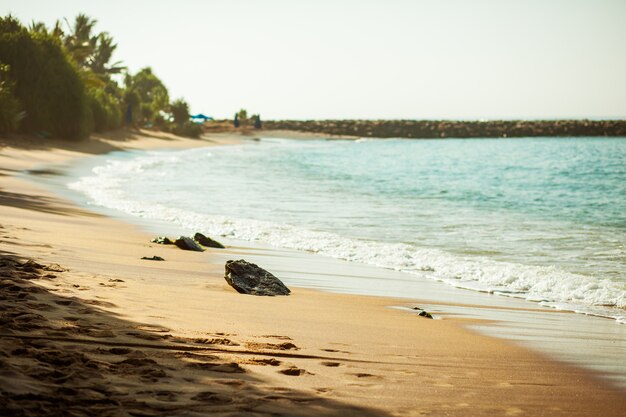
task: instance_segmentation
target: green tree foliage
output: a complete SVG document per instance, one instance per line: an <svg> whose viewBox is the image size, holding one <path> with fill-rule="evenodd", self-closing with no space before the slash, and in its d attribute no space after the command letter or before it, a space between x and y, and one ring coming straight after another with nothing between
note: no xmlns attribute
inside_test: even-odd
<svg viewBox="0 0 626 417"><path fill-rule="evenodd" d="M122 122L122 109L120 101L112 94L109 93L104 89L93 88L88 90L89 103L93 116L93 126L94 130L100 132L117 128L121 126Z"/></svg>
<svg viewBox="0 0 626 417"><path fill-rule="evenodd" d="M73 24L71 24L66 20L67 25L69 28L69 33L64 37L63 41L65 48L80 68L87 68L91 57L95 51L98 41L98 36L92 33L97 21L84 14L77 15Z"/></svg>
<svg viewBox="0 0 626 417"><path fill-rule="evenodd" d="M14 94L14 84L8 75L9 73L9 66L5 64L0 64L0 135L18 130L19 123L24 116L23 110L19 101Z"/></svg>
<svg viewBox="0 0 626 417"><path fill-rule="evenodd" d="M42 22L35 22L33 21L29 27L30 28L28 28L30 32L35 33L48 34L48 29L46 25Z"/></svg>
<svg viewBox="0 0 626 417"><path fill-rule="evenodd" d="M61 21L57 20L54 27L50 30L43 22L38 22L32 21L28 29L32 33L38 33L46 35L50 35L62 41L65 35L62 26Z"/></svg>
<svg viewBox="0 0 626 417"><path fill-rule="evenodd" d="M14 90L15 96L23 105L25 116L21 124L21 130L28 132L47 132L53 135L66 138L80 138L89 134L92 124L92 116L85 88L77 69L69 60L58 39L44 31L31 33L18 22L14 17L0 18L0 63L10 65L9 77L15 82Z"/></svg>
<svg viewBox="0 0 626 417"><path fill-rule="evenodd" d="M120 62L111 62L117 45L107 32L95 33L97 21L84 14L79 14L71 23L65 19L65 28L58 19L53 28L48 28L44 23L33 21L27 29L16 19L10 16L0 18L0 133L12 132L19 128L23 132L70 138L86 137L92 130L101 131L119 128L124 120L134 126L156 125L163 129L179 131L188 136L196 136L203 132L201 128L189 122L189 109L185 100L177 100L170 105L167 88L148 66L132 76ZM111 75L126 73L124 88L120 87Z"/></svg>
<svg viewBox="0 0 626 417"><path fill-rule="evenodd" d="M188 137L195 138L199 137L203 131L202 127L189 121L187 121L180 125L175 125L173 130L172 130L175 134Z"/></svg>
<svg viewBox="0 0 626 417"><path fill-rule="evenodd" d="M194 137L199 137L203 131L201 126L195 124L190 121L189 107L187 102L183 99L178 99L171 103L169 108L173 118L174 124L173 132L182 136Z"/></svg>
<svg viewBox="0 0 626 417"><path fill-rule="evenodd" d="M119 61L109 65L109 63L117 46L114 42L112 37L106 32L95 34L94 30L97 20L90 18L84 14L80 14L76 16L73 25L66 21L69 31L66 35L61 32L64 45L70 55L80 69L89 71L93 74L98 75L101 79L105 79L112 74L118 74L126 69ZM33 25L33 29L42 30L41 23ZM55 32L58 30L55 26ZM57 21L57 28L59 24Z"/></svg>
<svg viewBox="0 0 626 417"><path fill-rule="evenodd" d="M108 33L104 32L98 35L96 47L89 58L88 65L91 70L97 74L104 75L119 74L127 68L122 66L120 61L110 64L109 63L117 46L113 41L113 38Z"/></svg>
<svg viewBox="0 0 626 417"><path fill-rule="evenodd" d="M241 108L237 114L241 124L243 125L247 121L248 117L247 111L248 110Z"/></svg>
<svg viewBox="0 0 626 417"><path fill-rule="evenodd" d="M189 121L189 108L188 103L182 99L178 99L171 103L170 108L171 113L176 124L180 125L188 121Z"/></svg>
<svg viewBox="0 0 626 417"><path fill-rule="evenodd" d="M155 75L150 67L146 67L141 70L134 76L128 75L125 79L126 88L129 92L133 92L139 97L139 102L141 122L146 123L153 122L160 112L166 112L169 107L169 95L167 89L159 78Z"/></svg>

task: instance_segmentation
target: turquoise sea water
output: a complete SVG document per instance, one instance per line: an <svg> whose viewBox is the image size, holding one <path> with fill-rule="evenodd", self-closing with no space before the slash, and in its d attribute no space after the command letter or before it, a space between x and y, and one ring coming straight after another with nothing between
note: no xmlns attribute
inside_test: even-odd
<svg viewBox="0 0 626 417"><path fill-rule="evenodd" d="M607 316L626 322L626 140L622 138L538 138L530 139L362 140L357 141L264 139L239 145L176 151L140 152L115 155L69 186L86 194L90 203L216 235L264 242L274 246L300 249L358 262L396 269L461 287L530 299L551 306Z"/></svg>

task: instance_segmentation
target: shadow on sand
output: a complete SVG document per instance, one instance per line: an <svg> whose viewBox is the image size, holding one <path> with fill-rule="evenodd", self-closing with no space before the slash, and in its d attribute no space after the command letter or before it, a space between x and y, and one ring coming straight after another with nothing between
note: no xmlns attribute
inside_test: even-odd
<svg viewBox="0 0 626 417"><path fill-rule="evenodd" d="M19 208L38 212L62 215L78 215L92 217L102 217L100 214L94 213L69 206L59 204L54 198L43 196L13 192L0 188L0 205L5 206Z"/></svg>
<svg viewBox="0 0 626 417"><path fill-rule="evenodd" d="M134 129L125 128L104 133L95 133L87 139L81 140L66 140L51 138L41 138L34 136L13 136L6 138L0 138L0 149L8 146L19 149L38 150L53 150L58 149L75 151L90 154L101 154L126 149L123 145L127 145L141 138L149 137L165 142L173 142L180 138L170 134L142 129ZM199 141L212 142L209 140L200 138Z"/></svg>
<svg viewBox="0 0 626 417"><path fill-rule="evenodd" d="M324 398L324 391L309 393L275 385L250 372L255 366L277 366L291 354L285 351L270 360L270 353L237 351L229 348L227 336L206 340L178 338L169 334L169 329L129 322L101 309L108 305L104 301L64 297L33 282L40 280L54 280L65 270L57 265L42 265L30 260L24 261L6 252L0 252L0 391L0 416L70 415L75 416L162 416L166 415L187 416L220 415L239 416L387 416L385 413Z"/></svg>

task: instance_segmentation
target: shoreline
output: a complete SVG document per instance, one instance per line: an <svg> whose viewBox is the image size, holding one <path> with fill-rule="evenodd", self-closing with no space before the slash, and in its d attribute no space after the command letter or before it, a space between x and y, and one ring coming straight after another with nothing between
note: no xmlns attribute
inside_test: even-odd
<svg viewBox="0 0 626 417"><path fill-rule="evenodd" d="M536 296L528 297L507 293L507 287L501 290L469 285L465 283L459 284L452 280L430 278L459 289L488 294L494 294L509 299L511 303L516 303L512 300L525 300L534 305L538 304L550 310L570 312L592 317L607 318L621 323L624 318L622 309L606 307L597 307L591 304L584 305L568 304L566 302L547 299L542 300ZM196 231L187 228L181 223L177 226L175 221L171 225L164 220L160 220L155 213L145 213L137 215L129 214L124 207L118 209L101 207L97 202L96 210L107 215L111 215L134 224L145 223L149 225L146 229L154 233L162 233L164 228L171 228L174 233L193 233ZM138 154L132 154L124 153L104 158L96 156L92 161L81 162L82 168L75 163L65 174L66 178L78 178L89 175L90 169L96 166L107 165L112 161L124 163L128 158L152 156L151 152ZM268 139L283 138L296 144L302 140L318 140L322 138L315 135L311 137L306 136L295 139L291 138L289 132L273 132L267 137L260 138L243 135L235 136L241 139L240 146L248 147L253 145L258 148L258 142ZM370 263L365 260L358 263L389 270L398 270L404 273L422 276L421 271L408 271L392 266L382 266L377 263ZM68 193L76 203L88 209L93 208L90 204L85 204L83 200L85 199L84 191L72 191ZM313 250L316 254L342 260L347 259L324 250ZM68 195L65 184L61 185L54 188L63 195ZM260 244L280 250L283 246L266 244L260 241ZM174 149L171 153L166 151L167 155L176 157L180 153ZM242 241L238 245L246 245L248 241ZM288 243L284 248L295 248ZM154 153L158 156L163 154Z"/></svg>
<svg viewBox="0 0 626 417"><path fill-rule="evenodd" d="M92 168L115 161L125 161L129 158L142 157L153 154L152 152L136 154L123 151L119 154L105 154L106 158L99 156L75 162L69 167L61 166L57 176L45 171L56 170L57 166L43 167L44 172L34 172L34 180L41 180L46 184L51 184L56 192L65 196L69 196L72 201L86 209L93 209L104 214L135 224L146 224L145 229L153 233L163 233L163 229L171 228L173 234L179 233L194 233L196 230L186 229L183 225L177 226L149 215L143 215L138 216L126 213L126 211L103 207L99 205L93 206L84 202L85 196L84 191L68 190L67 183L56 184L54 178L80 178L88 175ZM534 305L538 304L551 310L575 313L593 317L607 318L621 323L623 310L618 308L613 309L596 307L592 305L574 305L565 305L563 301L545 300L539 302L537 297L531 298L508 293L504 290L479 287L442 280L433 279L459 289L488 294L493 294L513 300L526 300ZM244 135L235 136L241 140L236 144L248 146L269 139L280 138L295 142L324 139L324 136L312 135L301 135L295 139L289 131L275 131L260 138ZM364 261L358 263L388 270L397 270L412 275L419 275L412 271L407 271L389 266L382 266ZM315 251L316 254L342 260L347 259L324 251ZM271 246L260 241L260 245L275 248L279 250L292 247ZM247 245L248 241L241 240L237 245ZM174 155L178 155L177 150L172 150Z"/></svg>
<svg viewBox="0 0 626 417"><path fill-rule="evenodd" d="M2 223L0 249L3 256L29 257L44 265L56 263L69 270L52 279L37 280L47 297L61 297L72 301L67 305L53 302L81 323L90 319L79 311L85 308L85 299L96 303L102 328L71 337L71 342L53 341L65 350L78 343L106 346L137 346L150 339L169 347L155 350L219 355L203 366L180 362L163 371L182 386L185 394L173 394L175 385L162 381L168 377L156 377L155 385L168 385L169 406L176 404L178 411L201 404L212 408L220 397L220 406L232 411L244 406L236 401L235 381L257 389L245 406L258 402L260 407L289 413L297 408L300 415L407 415L417 412L487 415L525 412L534 416L550 412L564 415L619 414L625 404L622 391L601 380L592 372L553 361L535 352L463 328L468 319L427 320L387 307L401 299L355 296L294 288L293 295L283 299L240 296L222 280L223 254L185 252L150 244L148 232L76 206L39 187L15 176L30 164L49 161L52 151L59 162L108 148L141 149L206 145L212 142L171 138L137 137L128 143L101 141L96 149L84 144L60 150L2 148L0 180ZM208 368L201 380L210 386L214 401L192 400L191 388L181 382L182 374L198 372L197 368ZM24 343L31 332L39 339L63 338L49 333L72 332L82 327L65 325L59 329L40 328L19 333ZM215 373L225 363L235 363L245 372ZM168 261L155 263L138 260L141 256L162 255ZM249 358L274 359L278 365L249 362ZM249 253L251 249L237 248L226 251L229 256ZM142 352L156 363L173 359ZM214 385L227 373L232 384ZM279 344L292 343L299 349L278 349ZM148 402L159 405L156 388ZM58 313L37 312L46 320ZM176 339L184 340L175 349L168 346ZM138 329L121 334L128 326ZM97 338L98 332L110 335ZM175 300L186 300L182 306Z"/></svg>

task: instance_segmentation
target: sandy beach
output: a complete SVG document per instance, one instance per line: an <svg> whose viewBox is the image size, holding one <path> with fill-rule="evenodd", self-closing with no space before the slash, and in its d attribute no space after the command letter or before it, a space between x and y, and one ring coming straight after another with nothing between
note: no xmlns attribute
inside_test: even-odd
<svg viewBox="0 0 626 417"><path fill-rule="evenodd" d="M472 320L453 318L430 320L389 306L406 304L406 300L337 294L294 287L289 297L256 297L239 294L225 283L223 258L245 258L246 247L190 252L149 242L154 236L139 227L85 209L22 177L24 170L40 176L55 176L55 172L39 169L42 165L71 163L79 158L119 150L199 147L240 142L240 135L212 134L196 140L147 131L122 131L76 143L46 141L45 146L35 139L0 140L0 298L2 303L0 339L0 415L127 415L140 416L183 415L420 416L424 415L469 416L593 416L622 416L626 407L624 391L588 370L558 362L520 346L474 332L465 327ZM165 258L165 263L140 259L155 255Z"/></svg>

